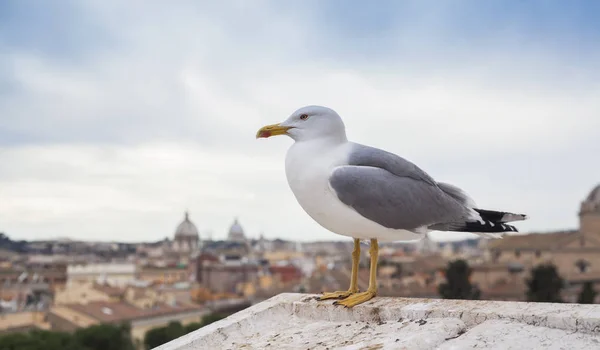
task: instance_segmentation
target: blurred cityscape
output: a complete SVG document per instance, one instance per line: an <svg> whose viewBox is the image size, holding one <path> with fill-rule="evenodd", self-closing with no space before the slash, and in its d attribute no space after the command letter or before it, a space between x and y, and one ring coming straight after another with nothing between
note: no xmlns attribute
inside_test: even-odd
<svg viewBox="0 0 600 350"><path fill-rule="evenodd" d="M148 331L177 323L184 325L199 322L208 315L226 315L284 292L316 293L347 289L350 282L352 240L306 243L260 238L250 239L238 219L232 221L226 240L220 241L200 236L191 216L186 212L170 239L147 243L88 242L65 239L52 241L20 241L8 233L0 235L0 335L36 329L69 332L100 324L129 324L131 338L140 348L148 343ZM561 280L558 299L563 302L580 302L584 287L593 289L600 281L600 184L579 204L580 227L567 231L510 235L497 241L477 238L460 241L437 242L427 237L416 243L381 244L378 274L379 296L440 298L440 286L449 283L448 267L452 262L463 261L469 266L468 281L477 291L478 299L523 301L531 300L533 271L540 266L553 266ZM368 249L363 249L358 281L361 291L368 286ZM592 293L590 302L599 302L597 295Z"/></svg>

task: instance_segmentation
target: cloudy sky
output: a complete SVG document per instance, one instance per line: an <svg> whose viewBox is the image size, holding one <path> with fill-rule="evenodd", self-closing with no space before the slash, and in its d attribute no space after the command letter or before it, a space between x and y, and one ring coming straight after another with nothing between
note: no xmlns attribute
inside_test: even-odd
<svg viewBox="0 0 600 350"><path fill-rule="evenodd" d="M9 0L0 2L0 229L15 239L43 239L68 236L75 239L136 241L160 239L171 235L187 209L203 236L222 238L237 215L248 235L308 240L344 239L321 228L302 211L288 188L284 172L284 155L292 141L284 137L255 141L258 127L283 120L298 107L310 104L329 105L344 118L350 139L395 152L415 162L439 181L452 182L468 191L481 207L528 213L532 218L518 226L524 232L577 227L578 204L600 180L600 29L596 16L600 11L599 1L378 1L376 6L363 1L290 1L244 0L217 1L65 0L47 1ZM436 238L458 237L450 233Z"/></svg>

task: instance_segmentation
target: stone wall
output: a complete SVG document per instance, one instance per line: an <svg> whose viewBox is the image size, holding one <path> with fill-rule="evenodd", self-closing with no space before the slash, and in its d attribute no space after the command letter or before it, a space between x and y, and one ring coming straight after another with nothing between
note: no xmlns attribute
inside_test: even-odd
<svg viewBox="0 0 600 350"><path fill-rule="evenodd" d="M594 305L424 299L408 298L377 298L350 309L333 305L332 301L319 302L316 295L290 294L286 293L277 296L163 345L154 350L180 350L229 348L268 349L415 349L525 349L544 348L579 350L597 348L600 335L600 306Z"/></svg>

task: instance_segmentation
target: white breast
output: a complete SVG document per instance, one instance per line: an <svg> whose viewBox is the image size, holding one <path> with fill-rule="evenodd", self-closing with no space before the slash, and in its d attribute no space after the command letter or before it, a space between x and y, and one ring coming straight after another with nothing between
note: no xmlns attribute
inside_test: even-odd
<svg viewBox="0 0 600 350"><path fill-rule="evenodd" d="M414 240L422 237L411 232L400 230L394 230L386 228L365 218L338 200L337 196L329 184L328 180L331 173L338 166L347 165L348 151L351 145L347 143L333 147L321 144L315 140L308 142L296 142L289 150L286 157L286 174L288 183L298 202L308 215L325 228L337 234L364 239L377 238L383 241Z"/></svg>
<svg viewBox="0 0 600 350"><path fill-rule="evenodd" d="M289 149L286 159L286 174L289 185L302 208L314 219L322 225L326 226L326 221L331 218L331 203L333 194L329 186L328 179L329 175L334 167L345 162L343 150L335 148L319 152L319 147L318 142L297 142Z"/></svg>

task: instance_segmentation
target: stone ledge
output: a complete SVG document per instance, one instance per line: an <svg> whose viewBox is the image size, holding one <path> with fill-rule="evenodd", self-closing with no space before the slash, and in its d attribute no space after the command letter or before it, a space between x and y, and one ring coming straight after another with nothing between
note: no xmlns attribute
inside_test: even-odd
<svg viewBox="0 0 600 350"><path fill-rule="evenodd" d="M333 305L333 301L318 302L316 295L284 293L265 301L161 346L157 350L226 349L372 349L471 349L475 348L498 349L583 349L600 348L600 305L593 305L429 299L380 297L351 309Z"/></svg>

